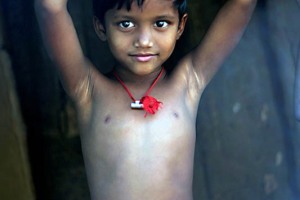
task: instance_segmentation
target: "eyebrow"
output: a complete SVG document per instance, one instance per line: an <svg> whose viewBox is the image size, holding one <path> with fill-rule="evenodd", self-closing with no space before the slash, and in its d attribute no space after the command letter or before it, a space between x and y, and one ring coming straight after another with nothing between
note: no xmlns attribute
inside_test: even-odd
<svg viewBox="0 0 300 200"><path fill-rule="evenodd" d="M126 19L130 20L135 19L135 16L125 13L126 14L119 13L117 13L113 15L112 18L115 19ZM166 15L161 15L155 16L152 18L158 20L162 19L165 19L174 20L178 18L177 16L165 14Z"/></svg>
<svg viewBox="0 0 300 200"><path fill-rule="evenodd" d="M163 15L155 17L157 19L168 19L173 20L179 18L177 16L171 15Z"/></svg>

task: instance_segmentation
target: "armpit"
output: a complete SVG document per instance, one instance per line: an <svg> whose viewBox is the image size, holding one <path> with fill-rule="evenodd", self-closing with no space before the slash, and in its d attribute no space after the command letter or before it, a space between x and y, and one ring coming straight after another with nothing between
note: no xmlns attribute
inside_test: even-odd
<svg viewBox="0 0 300 200"><path fill-rule="evenodd" d="M73 98L75 102L77 108L81 115L85 116L89 113L90 113L91 108L92 96L94 88L94 87L91 69L89 67L87 75L80 79L78 84L75 90L75 93Z"/></svg>
<svg viewBox="0 0 300 200"><path fill-rule="evenodd" d="M204 81L203 77L198 75L193 67L191 67L189 73L188 89L189 97L190 97L192 101L198 101L205 87Z"/></svg>

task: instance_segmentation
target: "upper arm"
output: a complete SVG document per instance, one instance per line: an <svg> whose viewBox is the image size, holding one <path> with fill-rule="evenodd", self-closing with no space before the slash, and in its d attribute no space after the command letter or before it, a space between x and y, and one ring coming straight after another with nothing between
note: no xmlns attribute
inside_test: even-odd
<svg viewBox="0 0 300 200"><path fill-rule="evenodd" d="M83 79L88 76L90 64L88 64L83 54L75 29L71 18L68 12L67 13L66 5L60 6L56 6L57 9L54 9L54 4L55 0L47 1L52 3L47 4L45 0L36 0L36 11L40 27L45 44L50 57L54 62L57 67L64 87L70 96L74 96L76 92L79 82Z"/></svg>
<svg viewBox="0 0 300 200"><path fill-rule="evenodd" d="M197 77L197 80L201 80L201 85L206 84L210 81L212 77L216 72L227 56L229 55L240 39L243 33L245 28L248 23L255 6L256 0L232 0L227 2L219 12L209 29L201 44L187 57L188 63L190 63L193 68L194 73Z"/></svg>

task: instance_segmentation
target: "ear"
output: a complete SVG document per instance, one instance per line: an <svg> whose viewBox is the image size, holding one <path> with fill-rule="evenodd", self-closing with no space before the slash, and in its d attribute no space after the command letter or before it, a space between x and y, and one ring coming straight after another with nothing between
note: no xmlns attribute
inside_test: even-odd
<svg viewBox="0 0 300 200"><path fill-rule="evenodd" d="M93 18L93 22L95 31L98 36L100 40L105 41L106 41L107 37L106 36L106 32L105 27L100 21L97 17L94 16Z"/></svg>
<svg viewBox="0 0 300 200"><path fill-rule="evenodd" d="M185 13L180 20L180 23L178 27L176 39L178 40L181 36L184 30L188 17L189 16Z"/></svg>

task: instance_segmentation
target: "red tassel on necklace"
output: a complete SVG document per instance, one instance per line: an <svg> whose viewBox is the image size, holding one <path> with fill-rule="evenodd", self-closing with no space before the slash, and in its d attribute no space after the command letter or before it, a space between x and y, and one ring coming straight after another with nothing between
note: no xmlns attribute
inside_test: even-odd
<svg viewBox="0 0 300 200"><path fill-rule="evenodd" d="M156 84L162 75L164 70L164 68L162 68L159 74L155 79L145 94L141 99L140 101L136 101L136 100L133 96L128 88L125 84L116 73L116 72L113 73L116 78L121 84L124 88L130 97L133 101L134 102L132 108L141 108L145 110L146 112L144 116L145 117L146 117L148 113L153 115L157 112L160 107L161 109L162 102L159 101L153 97L148 95ZM138 106L137 103L137 102L139 102Z"/></svg>
<svg viewBox="0 0 300 200"><path fill-rule="evenodd" d="M161 106L162 102L156 101L158 100L153 97L149 96L144 96L143 98L142 96L140 103L143 104L143 108L146 112L144 117L146 117L147 113L154 115L158 110Z"/></svg>

